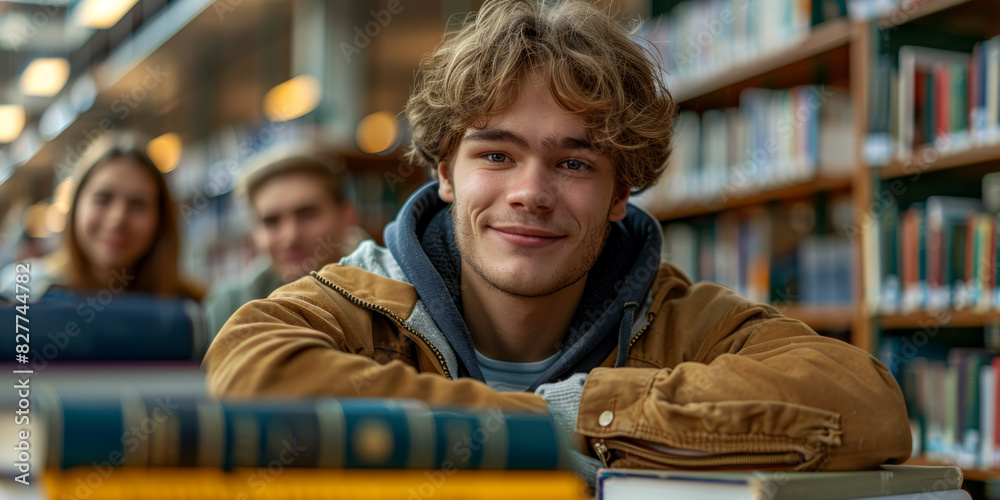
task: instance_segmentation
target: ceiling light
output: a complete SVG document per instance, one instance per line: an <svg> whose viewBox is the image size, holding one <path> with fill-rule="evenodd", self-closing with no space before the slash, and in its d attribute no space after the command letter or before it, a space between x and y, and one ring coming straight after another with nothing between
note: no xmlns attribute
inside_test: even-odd
<svg viewBox="0 0 1000 500"><path fill-rule="evenodd" d="M63 58L38 58L31 61L22 74L20 80L20 90L23 95L30 96L50 97L56 95L65 86L70 70L69 62Z"/></svg>
<svg viewBox="0 0 1000 500"><path fill-rule="evenodd" d="M317 79L310 75L301 75L276 86L265 94L263 102L263 112L266 118L273 122L279 122L286 121L300 117L315 109L319 104L321 97L320 85Z"/></svg>
<svg viewBox="0 0 1000 500"><path fill-rule="evenodd" d="M107 29L116 25L132 8L139 0L83 0L74 8L71 16L74 24L85 27L97 29Z"/></svg>
<svg viewBox="0 0 1000 500"><path fill-rule="evenodd" d="M9 143L15 140L19 136L25 125L25 112L23 107L19 105L0 105L0 143Z"/></svg>
<svg viewBox="0 0 1000 500"><path fill-rule="evenodd" d="M366 153L373 154L381 153L394 148L399 143L399 125L394 115L385 111L380 111L364 117L359 123L356 130L356 138L359 149Z"/></svg>
<svg viewBox="0 0 1000 500"><path fill-rule="evenodd" d="M167 133L151 140L147 145L147 152L160 171L166 173L171 171L178 165L182 152L182 142L179 136L175 133Z"/></svg>

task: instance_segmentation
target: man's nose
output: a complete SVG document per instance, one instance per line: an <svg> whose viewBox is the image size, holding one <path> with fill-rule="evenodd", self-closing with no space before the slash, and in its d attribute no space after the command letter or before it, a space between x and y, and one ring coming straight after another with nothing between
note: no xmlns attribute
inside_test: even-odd
<svg viewBox="0 0 1000 500"><path fill-rule="evenodd" d="M287 248L293 246L298 240L300 233L298 225L295 221L286 221L281 226L279 232L279 239L283 248Z"/></svg>
<svg viewBox="0 0 1000 500"><path fill-rule="evenodd" d="M526 210L530 212L544 212L552 210L555 202L554 181L551 177L552 171L541 161L532 159L516 167L512 173L513 177L507 196L507 201L512 207Z"/></svg>

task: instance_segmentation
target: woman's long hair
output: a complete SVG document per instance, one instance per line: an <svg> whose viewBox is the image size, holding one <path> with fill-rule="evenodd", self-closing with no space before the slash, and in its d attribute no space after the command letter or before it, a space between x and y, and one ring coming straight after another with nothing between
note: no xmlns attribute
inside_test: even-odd
<svg viewBox="0 0 1000 500"><path fill-rule="evenodd" d="M170 194L165 178L150 157L132 141L113 140L106 144L93 146L78 163L75 173L66 226L63 236L61 249L66 261L65 276L69 286L73 288L92 291L107 288L109 283L100 281L93 272L93 265L80 247L75 223L78 211L79 197L83 188L96 170L114 161L126 161L146 172L156 185L158 216L154 238L148 250L126 272L135 279L129 279L125 288L130 291L175 296L186 296L200 301L203 294L198 288L180 278L178 267L181 244L177 216L177 208Z"/></svg>

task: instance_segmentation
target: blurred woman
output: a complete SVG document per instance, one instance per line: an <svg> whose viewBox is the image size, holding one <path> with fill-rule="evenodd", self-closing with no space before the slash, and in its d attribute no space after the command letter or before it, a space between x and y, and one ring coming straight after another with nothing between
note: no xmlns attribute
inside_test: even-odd
<svg viewBox="0 0 1000 500"><path fill-rule="evenodd" d="M101 290L140 292L166 296L182 296L200 301L204 293L181 278L178 269L180 238L175 204L169 192L164 176L143 150L120 140L105 146L92 147L96 152L88 154L80 162L75 173L66 226L60 248L53 254L32 262L30 281L33 301L51 286L61 286L76 290L94 292ZM0 297L12 301L14 293L11 265L0 274L4 278Z"/></svg>

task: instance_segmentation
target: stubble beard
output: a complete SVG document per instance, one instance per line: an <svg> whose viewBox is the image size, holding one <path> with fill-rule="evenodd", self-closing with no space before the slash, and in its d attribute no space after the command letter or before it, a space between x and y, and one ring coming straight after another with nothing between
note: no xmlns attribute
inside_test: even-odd
<svg viewBox="0 0 1000 500"><path fill-rule="evenodd" d="M484 262L481 255L475 251L475 236L472 230L472 222L466 219L464 211L455 209L456 203L450 207L456 241L462 260L487 284L498 291L513 296L531 298L551 295L585 278L599 257L610 233L610 224L606 224L602 232L593 232L580 247L583 253L577 260L572 256L565 256L570 261L565 261L547 277L537 277L533 280L525 276L504 276Z"/></svg>

